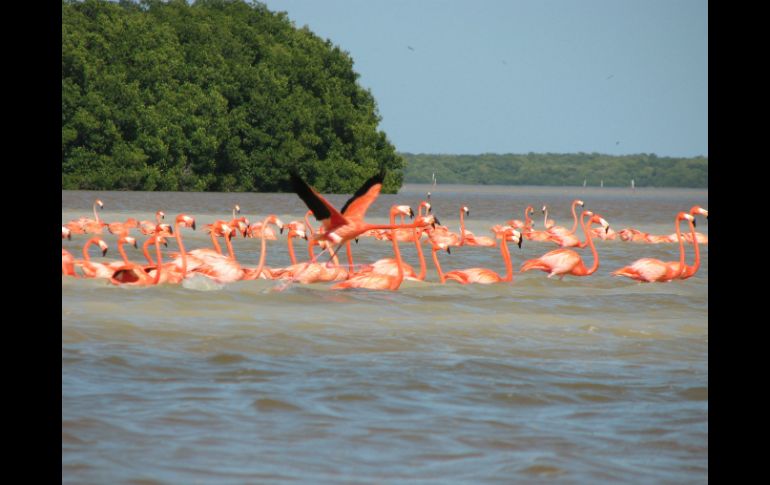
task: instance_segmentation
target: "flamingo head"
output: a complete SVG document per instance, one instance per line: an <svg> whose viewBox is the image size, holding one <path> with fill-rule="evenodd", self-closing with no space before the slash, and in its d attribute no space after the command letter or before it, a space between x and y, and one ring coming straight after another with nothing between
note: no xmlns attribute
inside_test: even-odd
<svg viewBox="0 0 770 485"><path fill-rule="evenodd" d="M272 214L268 216L264 222L264 225L270 224L274 224L275 225L280 229L284 226L284 224L276 215Z"/></svg>
<svg viewBox="0 0 770 485"><path fill-rule="evenodd" d="M432 247L433 251L444 250L446 250L447 253L451 254L451 251L449 245L444 242L440 242L436 243L434 242Z"/></svg>
<svg viewBox="0 0 770 485"><path fill-rule="evenodd" d="M432 207L430 203L426 201L422 201L419 206L420 208L425 207L426 209L426 213L430 214L432 209Z"/></svg>
<svg viewBox="0 0 770 485"><path fill-rule="evenodd" d="M126 243L133 246L135 248L137 248L137 244L136 239L130 236L124 236L119 239L119 242L126 244Z"/></svg>
<svg viewBox="0 0 770 485"><path fill-rule="evenodd" d="M103 210L103 204L101 200L100 199L96 199L95 201L95 205L99 206L100 210Z"/></svg>
<svg viewBox="0 0 770 485"><path fill-rule="evenodd" d="M67 227L62 225L62 239L66 238L69 240L71 240L71 230Z"/></svg>
<svg viewBox="0 0 770 485"><path fill-rule="evenodd" d="M159 221L160 220L165 218L165 213L162 211L157 211L156 213L156 217Z"/></svg>
<svg viewBox="0 0 770 485"><path fill-rule="evenodd" d="M108 250L108 246L106 242L105 242L101 239L99 239L96 241L98 245L102 252L102 256L105 256Z"/></svg>
<svg viewBox="0 0 770 485"><path fill-rule="evenodd" d="M196 226L195 219L191 216L184 214L179 214L174 221L178 224L183 227L190 227L194 230L196 230Z"/></svg>
<svg viewBox="0 0 770 485"><path fill-rule="evenodd" d="M521 248L523 239L520 231L519 231L508 226L503 232L503 236L506 240L510 240L514 242Z"/></svg>
<svg viewBox="0 0 770 485"><path fill-rule="evenodd" d="M585 211L584 214L590 217L589 224L593 223L597 223L601 225L605 230L605 234L608 233L610 227L608 222L601 216L590 211Z"/></svg>
<svg viewBox="0 0 770 485"><path fill-rule="evenodd" d="M585 203L581 200L575 200L573 203L576 205L578 205L583 208L585 207Z"/></svg>
<svg viewBox="0 0 770 485"><path fill-rule="evenodd" d="M235 204L233 209L236 214L240 214L240 212L241 210L239 205L237 204Z"/></svg>
<svg viewBox="0 0 770 485"><path fill-rule="evenodd" d="M391 207L391 215L396 215L400 214L405 216L409 216L410 218L414 218L414 213L410 207L406 205L399 205Z"/></svg>
<svg viewBox="0 0 770 485"><path fill-rule="evenodd" d="M547 212L547 206L545 205L543 205L541 210L543 213Z"/></svg>
<svg viewBox="0 0 770 485"><path fill-rule="evenodd" d="M696 206L691 207L690 214L695 215L699 214L705 216L707 220L708 218L708 210L696 205Z"/></svg>
<svg viewBox="0 0 770 485"><path fill-rule="evenodd" d="M172 236L173 234L173 230L171 226L168 224L162 223L157 225L154 232L160 236Z"/></svg>
<svg viewBox="0 0 770 485"><path fill-rule="evenodd" d="M465 213L466 216L469 216L469 208L467 206L463 206L461 210Z"/></svg>
<svg viewBox="0 0 770 485"><path fill-rule="evenodd" d="M426 216L421 216L414 220L417 225L427 226L429 225L434 228L437 222L437 220L433 215L430 215Z"/></svg>
<svg viewBox="0 0 770 485"><path fill-rule="evenodd" d="M298 237L307 240L307 236L304 230L290 227L288 230L287 235L288 238Z"/></svg>

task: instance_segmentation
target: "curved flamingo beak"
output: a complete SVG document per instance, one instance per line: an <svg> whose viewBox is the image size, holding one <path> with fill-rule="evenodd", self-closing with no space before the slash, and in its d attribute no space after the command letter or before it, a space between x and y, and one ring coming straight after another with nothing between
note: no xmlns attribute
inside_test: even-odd
<svg viewBox="0 0 770 485"><path fill-rule="evenodd" d="M435 225L441 225L440 221L439 220L435 215L434 218L435 224L433 226L435 229Z"/></svg>
<svg viewBox="0 0 770 485"><path fill-rule="evenodd" d="M137 243L135 239L133 242L133 247L136 249L138 249Z"/></svg>
<svg viewBox="0 0 770 485"><path fill-rule="evenodd" d="M447 246L446 250L448 254L452 254L451 253L450 247Z"/></svg>
<svg viewBox="0 0 770 485"><path fill-rule="evenodd" d="M108 250L108 248L106 247L102 249L102 256L106 256L106 254Z"/></svg>
<svg viewBox="0 0 770 485"><path fill-rule="evenodd" d="M411 206L409 209L409 213L410 219L413 219L414 217L414 213L412 209L411 210Z"/></svg>

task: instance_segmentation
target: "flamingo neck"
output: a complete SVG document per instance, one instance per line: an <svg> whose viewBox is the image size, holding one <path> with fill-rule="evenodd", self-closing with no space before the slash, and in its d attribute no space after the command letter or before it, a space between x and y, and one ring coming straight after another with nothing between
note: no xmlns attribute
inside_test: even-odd
<svg viewBox="0 0 770 485"><path fill-rule="evenodd" d="M465 236L464 213L464 212L462 208L460 210L460 216L461 234L460 243L461 247L464 244Z"/></svg>
<svg viewBox="0 0 770 485"><path fill-rule="evenodd" d="M287 244L291 265L297 265L295 253L293 247L293 243L292 241L293 237L287 235Z"/></svg>
<svg viewBox="0 0 770 485"><path fill-rule="evenodd" d="M445 283L445 278L443 273L436 253L437 253L438 249L436 247L432 248L432 257L438 273L440 283L443 284Z"/></svg>
<svg viewBox="0 0 770 485"><path fill-rule="evenodd" d="M124 247L124 242L121 238L117 243L118 245L118 251L122 258L125 264L129 264L130 263L125 252Z"/></svg>
<svg viewBox="0 0 770 485"><path fill-rule="evenodd" d="M681 275L685 268L684 263L685 263L685 259L684 240L681 233L681 225L680 223L681 219L677 216L675 221L676 227L676 232L677 238L679 245L680 256L679 261L679 273L675 276L678 277Z"/></svg>
<svg viewBox="0 0 770 485"><path fill-rule="evenodd" d="M501 245L501 252L506 268L506 276L501 280L507 282L512 281L513 277L513 273L512 264L508 247L507 248L506 236L507 235L503 234Z"/></svg>
<svg viewBox="0 0 770 485"><path fill-rule="evenodd" d="M397 263L398 271L398 275L391 285L391 290L397 290L403 280L404 274L403 265L399 248L397 240L398 239L396 234L397 230L395 226L395 213L391 213L390 220L391 225L394 226L391 230L391 237L393 249Z"/></svg>
<svg viewBox="0 0 770 485"><path fill-rule="evenodd" d="M696 235L695 227L692 221L688 221L690 228L692 238L692 242L695 254L695 259L694 264L692 267L692 273L694 274L699 269L700 263L700 255L699 246Z"/></svg>
<svg viewBox="0 0 770 485"><path fill-rule="evenodd" d="M261 275L262 269L263 269L266 257L266 248L265 229L267 226L270 217L266 217L262 224L261 239L261 252L259 262L257 267L255 271L257 278Z"/></svg>
<svg viewBox="0 0 770 485"><path fill-rule="evenodd" d="M414 236L414 241L420 264L420 272L416 279L424 281L426 273L426 264L420 241L422 233L422 229L413 228Z"/></svg>
<svg viewBox="0 0 770 485"><path fill-rule="evenodd" d="M97 203L95 202L94 201L93 208L94 217L97 223L100 223L101 221L98 215L96 207L97 207Z"/></svg>
<svg viewBox="0 0 770 485"><path fill-rule="evenodd" d="M83 250L84 260L90 262L90 257L88 253L88 248L98 240L97 238L92 238L87 241L83 247Z"/></svg>
<svg viewBox="0 0 770 485"><path fill-rule="evenodd" d="M159 241L159 237L155 235L154 242L156 249L156 255L157 259L156 272L155 277L153 281L153 285L157 285L160 281L162 262L161 255L161 251Z"/></svg>
<svg viewBox="0 0 770 485"><path fill-rule="evenodd" d="M186 275L187 271L187 260L185 248L182 241L180 228L179 226L179 222L176 222L174 228L175 232L175 236L181 255L182 263L182 267L181 269L182 275Z"/></svg>
<svg viewBox="0 0 770 485"><path fill-rule="evenodd" d="M216 239L216 237L214 233L213 227L212 227L210 232L210 236L212 241L213 246L217 253L221 255L222 253L221 247Z"/></svg>
<svg viewBox="0 0 770 485"><path fill-rule="evenodd" d="M229 255L229 257L232 261L236 261L236 259L231 241L231 234L227 233L229 234L225 234L225 240ZM263 229L263 234L264 232L264 227Z"/></svg>
<svg viewBox="0 0 770 485"><path fill-rule="evenodd" d="M544 225L543 223L544 230L547 230L548 228L548 223L547 225L548 219L548 210L547 207L544 211Z"/></svg>
<svg viewBox="0 0 770 485"><path fill-rule="evenodd" d="M575 200L572 204L571 210L573 217L573 225L569 233L570 234L574 234L577 228L578 220L577 216L576 211L577 202Z"/></svg>
<svg viewBox="0 0 770 485"><path fill-rule="evenodd" d="M591 222L586 227L585 221L585 217L581 217L581 222L584 232L586 236L586 242L590 247L594 260L593 264L590 268L586 270L584 274L587 275L593 274L599 267L599 258L598 253L596 249L590 234L590 230Z"/></svg>
<svg viewBox="0 0 770 485"><path fill-rule="evenodd" d="M151 265L155 264L151 257L149 253L149 245L154 243L154 237L151 237L146 240L142 247L143 253L149 264L150 265Z"/></svg>

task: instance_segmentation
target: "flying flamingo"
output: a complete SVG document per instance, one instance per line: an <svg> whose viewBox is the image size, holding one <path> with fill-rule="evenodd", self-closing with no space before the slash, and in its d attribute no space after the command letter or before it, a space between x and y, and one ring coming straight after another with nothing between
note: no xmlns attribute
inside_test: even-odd
<svg viewBox="0 0 770 485"><path fill-rule="evenodd" d="M577 276L585 276L593 274L599 268L599 258L590 234L590 225L593 223L600 223L605 229L609 229L609 224L600 216L588 211L584 211L581 217L581 224L588 243L591 249L594 260L594 264L589 268L586 267L580 255L573 250L565 248L561 248L551 251L540 257L526 261L521 266L521 272L525 272L533 269L539 269L549 273L548 278L556 275L563 279L564 275L569 274ZM591 217L586 228L585 216Z"/></svg>
<svg viewBox="0 0 770 485"><path fill-rule="evenodd" d="M693 245L695 256L694 264L691 266L685 264L682 272L679 278L682 279L687 279L693 276L698 270L700 266L700 260L699 239L695 230L695 221L694 219L690 225L691 236L688 242ZM703 215L707 218L708 216L708 211L698 206L694 206L690 211L690 214L694 216L698 214Z"/></svg>
<svg viewBox="0 0 770 485"><path fill-rule="evenodd" d="M348 279L335 284L330 288L335 289L364 288L378 290L385 290L394 291L399 288L404 278L403 262L402 261L395 232L396 228L398 227L395 223L395 218L397 214L401 214L413 216L413 213L410 207L402 205L393 205L390 211L390 228L394 233L391 241L398 268L397 275L393 275L369 272L353 275Z"/></svg>
<svg viewBox="0 0 770 485"><path fill-rule="evenodd" d="M436 265L439 276L440 282L443 283L447 280L451 280L456 281L462 284L476 283L481 284L487 284L512 281L513 277L513 270L509 252L506 241L510 237L521 247L521 232L510 227L498 233L502 240L500 245L501 253L506 269L506 276L501 276L490 269L477 267L461 270L453 270L443 274L434 252L434 262Z"/></svg>
<svg viewBox="0 0 770 485"><path fill-rule="evenodd" d="M484 236L476 236L470 231L465 231L464 219L464 215L469 215L469 211L468 207L464 206L460 210L461 238L460 245L491 247L496 247L497 243L494 239Z"/></svg>
<svg viewBox="0 0 770 485"><path fill-rule="evenodd" d="M685 265L684 241L681 234L680 221L686 219L691 224L693 216L684 212L680 212L676 215L675 222L676 234L678 239L679 245L680 258L678 262L666 262L653 258L642 258L635 261L631 264L621 268L611 273L614 276L624 276L641 282L667 282L680 277Z"/></svg>
<svg viewBox="0 0 770 485"><path fill-rule="evenodd" d="M418 227L414 224L409 225L383 224L371 224L364 222L363 218L367 209L374 201L380 193L385 176L385 171L383 170L378 174L373 176L364 183L339 211L294 172L290 173L290 179L293 189L313 213L316 219L322 221L324 230L313 235L314 239L327 241L338 246L331 254L336 254L343 243L354 239L363 233L372 229L389 229Z"/></svg>

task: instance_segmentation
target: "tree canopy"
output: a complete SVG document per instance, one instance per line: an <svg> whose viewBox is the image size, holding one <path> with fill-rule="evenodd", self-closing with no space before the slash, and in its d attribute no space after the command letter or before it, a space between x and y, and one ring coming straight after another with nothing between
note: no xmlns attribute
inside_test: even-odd
<svg viewBox="0 0 770 485"><path fill-rule="evenodd" d="M62 1L62 188L103 190L286 191L289 169L296 169L312 186L325 193L350 193L381 167L389 170L382 191L394 192L401 186L403 161L384 133L377 129L380 119L372 93L358 85L351 55L305 28L296 28L283 12L270 12L264 4L221 0L200 0L190 4L182 0L164 2L155 0L109 2L104 0Z"/></svg>
<svg viewBox="0 0 770 485"><path fill-rule="evenodd" d="M414 183L432 183L434 174L439 183L513 185L545 185L568 186L582 185L585 181L587 185L628 186L633 179L636 186L708 188L708 159L704 157L683 158L659 157L654 154L642 154L617 156L594 153L557 154L553 153L458 155L422 154L400 153L406 159L405 182Z"/></svg>

